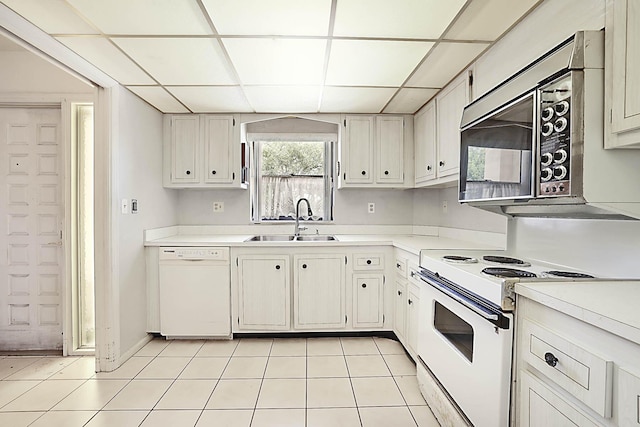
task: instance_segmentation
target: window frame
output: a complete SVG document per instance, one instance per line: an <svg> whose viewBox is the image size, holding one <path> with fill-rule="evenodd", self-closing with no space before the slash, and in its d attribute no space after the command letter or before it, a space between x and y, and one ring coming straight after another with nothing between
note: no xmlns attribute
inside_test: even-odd
<svg viewBox="0 0 640 427"><path fill-rule="evenodd" d="M260 211L261 201L261 196L260 179L262 176L262 143L267 142L322 142L325 144L324 155L324 211L322 215L323 220L304 220L308 222L319 223L329 223L333 222L335 195L336 172L334 166L337 153L337 144L334 138L320 137L316 135L290 137L284 134L272 137L268 137L254 138L250 145L252 152L251 156L254 166L251 176L251 221L254 223L267 223L271 224L294 223L296 219L263 219Z"/></svg>

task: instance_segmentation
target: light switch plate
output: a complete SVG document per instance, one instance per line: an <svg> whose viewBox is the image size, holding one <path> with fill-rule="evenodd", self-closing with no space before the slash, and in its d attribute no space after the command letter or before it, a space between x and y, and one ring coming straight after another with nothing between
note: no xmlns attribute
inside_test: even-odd
<svg viewBox="0 0 640 427"><path fill-rule="evenodd" d="M216 213L220 213L224 212L224 202L213 202L213 212Z"/></svg>
<svg viewBox="0 0 640 427"><path fill-rule="evenodd" d="M122 199L121 204L121 210L122 214L128 214L129 212L129 203L128 199Z"/></svg>

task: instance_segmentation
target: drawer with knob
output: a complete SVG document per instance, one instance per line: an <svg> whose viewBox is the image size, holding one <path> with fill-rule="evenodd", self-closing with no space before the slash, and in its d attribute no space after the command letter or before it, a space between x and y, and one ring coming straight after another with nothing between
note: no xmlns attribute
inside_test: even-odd
<svg viewBox="0 0 640 427"><path fill-rule="evenodd" d="M407 260L403 258L396 258L395 265L396 276L399 278L406 278L407 276Z"/></svg>
<svg viewBox="0 0 640 427"><path fill-rule="evenodd" d="M538 371L579 400L583 402L601 416L606 418L611 417L612 395L612 377L613 363L601 357L578 343L573 342L570 337L560 336L532 321L524 318L522 333L524 337L523 360Z"/></svg>
<svg viewBox="0 0 640 427"><path fill-rule="evenodd" d="M353 254L353 270L363 271L364 270L384 270L384 255L380 253L373 253L369 254Z"/></svg>

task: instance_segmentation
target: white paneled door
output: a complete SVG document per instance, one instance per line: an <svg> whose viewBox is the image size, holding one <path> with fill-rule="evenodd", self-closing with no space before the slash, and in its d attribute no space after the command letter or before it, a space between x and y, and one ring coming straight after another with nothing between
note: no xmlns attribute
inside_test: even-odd
<svg viewBox="0 0 640 427"><path fill-rule="evenodd" d="M61 236L63 216L62 163L61 131L60 127L61 109L29 108L0 108L0 217L3 221L0 230L0 350L62 349L62 241Z"/></svg>

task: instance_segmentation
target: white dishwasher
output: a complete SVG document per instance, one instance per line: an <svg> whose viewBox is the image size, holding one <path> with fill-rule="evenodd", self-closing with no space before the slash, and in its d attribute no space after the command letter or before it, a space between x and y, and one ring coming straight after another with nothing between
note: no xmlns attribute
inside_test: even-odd
<svg viewBox="0 0 640 427"><path fill-rule="evenodd" d="M160 334L168 338L227 337L231 334L229 248L209 247L161 247L159 255Z"/></svg>

